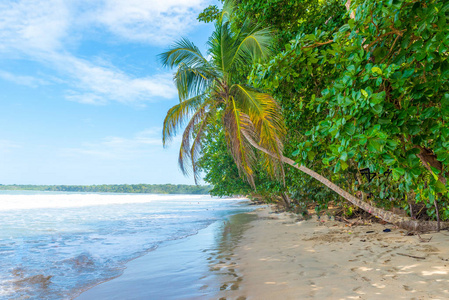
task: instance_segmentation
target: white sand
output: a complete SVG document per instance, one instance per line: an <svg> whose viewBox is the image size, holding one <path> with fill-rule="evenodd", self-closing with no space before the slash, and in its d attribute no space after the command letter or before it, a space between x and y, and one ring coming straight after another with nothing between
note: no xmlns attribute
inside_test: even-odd
<svg viewBox="0 0 449 300"><path fill-rule="evenodd" d="M259 219L251 223L252 227L246 231L238 247L234 251L232 268L243 278L236 290L227 289L220 292L219 296L228 299L384 299L449 299L449 235L447 231L431 234L421 235L422 238L432 238L430 242L423 242L416 236L405 236L406 232L390 225L348 226L340 222L330 221L327 216L319 220L298 221L294 215L270 213L270 208L257 212ZM412 258L404 255L418 256L425 259ZM382 232L386 228L390 228L392 232Z"/></svg>

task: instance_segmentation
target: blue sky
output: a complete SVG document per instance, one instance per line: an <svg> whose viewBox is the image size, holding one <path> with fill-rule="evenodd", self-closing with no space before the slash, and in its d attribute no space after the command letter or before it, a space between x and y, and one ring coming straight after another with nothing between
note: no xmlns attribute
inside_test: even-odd
<svg viewBox="0 0 449 300"><path fill-rule="evenodd" d="M219 3L214 0L150 0L5 0L0 2L0 134L0 184L91 184L158 183L193 184L193 179L184 177L178 169L177 162L179 139L175 139L168 149L163 149L161 139L161 128L166 111L178 101L176 91L172 83L172 72L161 67L156 56L181 37L187 37L193 41L204 51L206 41L212 30L212 25L198 23L196 17L206 6Z"/></svg>

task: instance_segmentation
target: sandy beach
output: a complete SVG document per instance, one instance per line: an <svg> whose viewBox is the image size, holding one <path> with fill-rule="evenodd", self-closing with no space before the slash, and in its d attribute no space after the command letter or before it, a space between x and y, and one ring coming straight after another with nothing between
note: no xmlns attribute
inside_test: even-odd
<svg viewBox="0 0 449 300"><path fill-rule="evenodd" d="M273 212L272 208L266 206L253 212L231 216L228 221L218 222L197 234L186 239L171 242L157 251L152 252L128 263L124 275L95 287L80 295L79 299L216 299L224 300L270 299L386 299L449 299L449 232L445 232L408 236L406 231L395 228L391 224L382 225L378 223L352 226L346 223L332 220L327 216L305 220L294 214Z"/></svg>
<svg viewBox="0 0 449 300"><path fill-rule="evenodd" d="M236 281L229 281L219 293L219 299L383 299L449 299L449 235L447 231L417 236L407 236L405 231L392 226L379 224L351 226L344 223L330 220L327 216L319 219L316 216L309 220L299 220L298 216L286 213L273 213L269 207L255 212L257 219L251 222L234 252L231 263L227 265L218 265L222 269L230 269L238 274L239 281L238 288L230 289ZM390 232L383 231L391 228Z"/></svg>

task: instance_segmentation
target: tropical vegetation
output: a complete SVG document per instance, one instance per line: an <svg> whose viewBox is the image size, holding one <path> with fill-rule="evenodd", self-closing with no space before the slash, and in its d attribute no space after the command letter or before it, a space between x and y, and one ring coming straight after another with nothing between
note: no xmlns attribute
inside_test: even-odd
<svg viewBox="0 0 449 300"><path fill-rule="evenodd" d="M312 202L323 208L330 202L342 201L324 187L323 183L352 203L381 218L411 229L425 228L438 229L439 223L414 221L419 215L428 220L449 220L449 213L447 183L449 159L449 60L449 2L433 0L337 1L240 0L232 11L215 7L209 7L198 17L202 21L216 23L216 31L208 44L211 48L219 42L217 30L223 23L223 14L227 14L225 23L234 34L250 19L260 28L270 28L273 38L270 52L260 56L266 60L252 60L252 65L233 70L233 79L243 80L252 91L264 91L266 99L275 99L282 110L276 108L273 113L282 112L282 118L276 117L276 123L283 124L276 133L277 152L261 143L261 133L250 134L245 140L263 153L265 163L267 155L292 165L320 180L319 182L299 172L285 171L285 186L266 176L264 163L253 164L250 170L240 164L240 173L251 174L253 187L262 182L262 190L286 193L292 200L291 205ZM190 158L195 154L202 171L206 173L206 180L214 185L213 191L224 194L238 185L228 183L238 180L232 167L232 160L226 159L230 154L239 165L239 157L230 136L240 132L228 130L221 112L225 111L226 104L212 113L221 117L225 135L219 130L212 130L206 136L199 122L193 122L186 137L198 133L196 143L201 143L203 150L190 151ZM180 68L175 76L178 87L186 87L187 79L181 80ZM389 212L394 208L403 210L402 216ZM187 97L181 91L179 107ZM217 58L212 49L211 54L213 64ZM283 147L278 143L285 136ZM164 136L171 135L172 131L165 131ZM173 67L180 63L165 63ZM185 119L191 111L185 110Z"/></svg>

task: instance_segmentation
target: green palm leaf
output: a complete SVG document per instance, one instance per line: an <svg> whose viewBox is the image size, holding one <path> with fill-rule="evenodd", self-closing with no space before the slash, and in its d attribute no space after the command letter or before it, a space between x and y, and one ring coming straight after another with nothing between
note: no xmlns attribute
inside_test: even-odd
<svg viewBox="0 0 449 300"><path fill-rule="evenodd" d="M207 61L201 53L198 47L197 47L191 42L187 39L183 38L175 43L170 50L159 55L159 57L163 65L171 68L176 67L182 63L183 64L193 67L208 63Z"/></svg>
<svg viewBox="0 0 449 300"><path fill-rule="evenodd" d="M251 136L254 132L252 127L252 123L249 116L236 107L234 101L231 101L227 107L223 115L223 124L225 129L225 133L228 144L228 146L240 173L245 175L249 183L255 188L255 185L253 175L253 167L255 164L255 159L254 150L245 138L243 132L244 131Z"/></svg>
<svg viewBox="0 0 449 300"><path fill-rule="evenodd" d="M171 140L176 134L178 129L181 128L184 123L201 105L206 99L206 94L202 94L186 100L170 108L164 120L163 127L163 145L165 146L167 142Z"/></svg>
<svg viewBox="0 0 449 300"><path fill-rule="evenodd" d="M176 85L178 92L180 100L181 101L197 95L205 93L208 88L212 85L215 78L215 74L207 68L194 68L187 65L181 63L174 77L174 81Z"/></svg>
<svg viewBox="0 0 449 300"><path fill-rule="evenodd" d="M207 99L195 112L191 117L183 133L179 155L178 160L179 165L181 170L185 175L189 174L189 166L190 162L194 170L194 174L196 177L195 170L195 163L199 146L196 141L195 136L200 139L203 132L202 127L206 125L210 119L210 115L215 111L215 103L211 99ZM190 142L194 138L192 146L191 146ZM200 130L196 129L199 125Z"/></svg>
<svg viewBox="0 0 449 300"><path fill-rule="evenodd" d="M201 153L202 136L207 132L208 124L219 116L228 143L229 149L242 175L244 174L252 186L254 186L254 167L257 163L253 146L248 142L248 138L254 140L274 154L281 157L283 149L282 140L285 134L285 130L281 111L275 100L271 97L252 87L234 82L244 68L256 61L266 58L270 53L271 33L269 29L260 28L249 21L244 22L240 28L233 25L232 12L236 1L226 1L220 16L215 24L215 29L207 43L210 59L206 59L195 45L186 39L182 39L174 44L172 48L160 55L163 66L178 69L173 78L178 91L180 103L170 108L164 121L163 134L164 145L187 122L183 134L178 161L181 169L185 174L189 173L188 167L192 167L196 182L198 178L196 162ZM282 176L283 172L281 163L275 163L276 160L261 153L261 159L268 173Z"/></svg>

